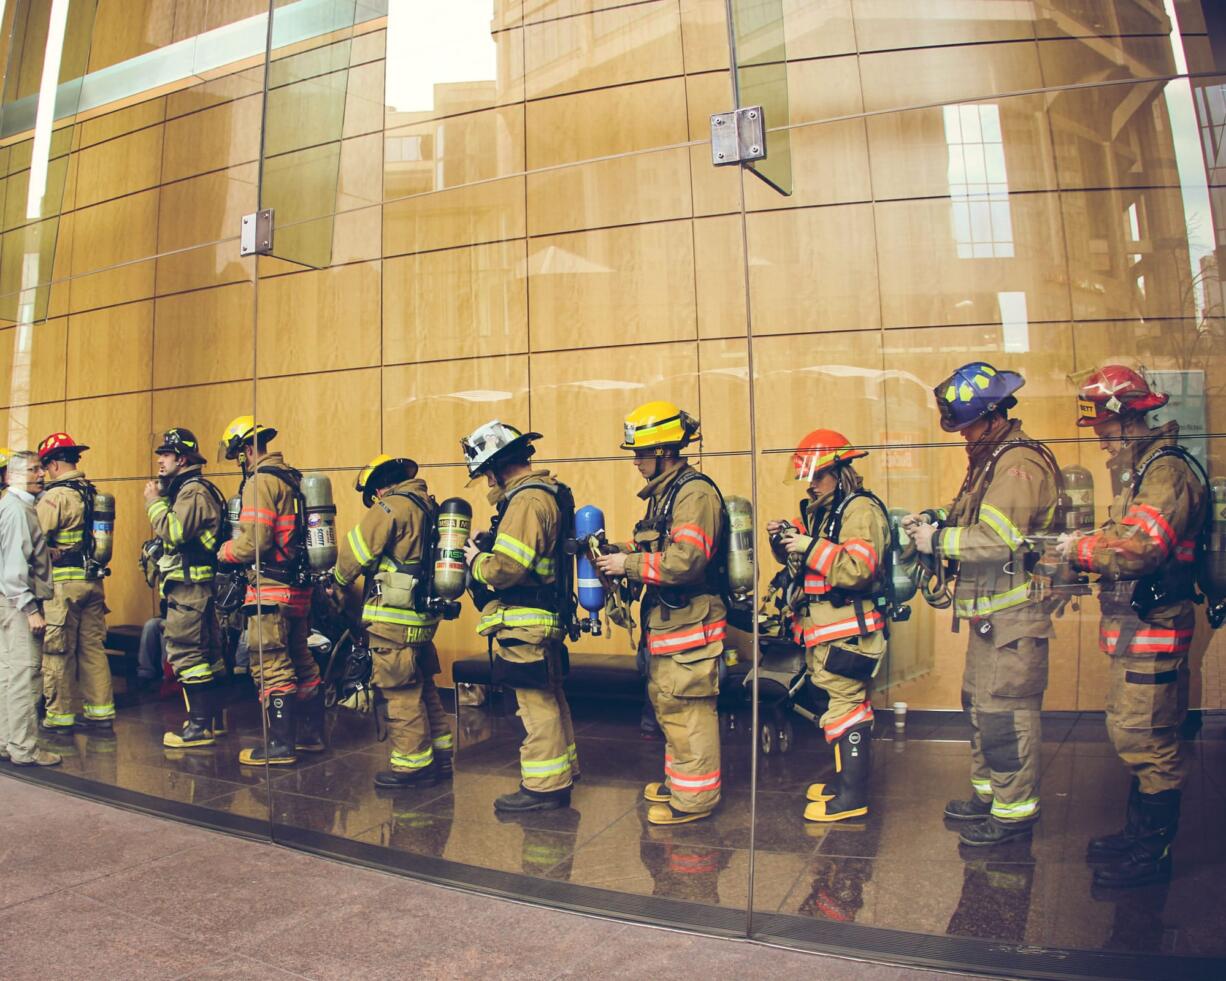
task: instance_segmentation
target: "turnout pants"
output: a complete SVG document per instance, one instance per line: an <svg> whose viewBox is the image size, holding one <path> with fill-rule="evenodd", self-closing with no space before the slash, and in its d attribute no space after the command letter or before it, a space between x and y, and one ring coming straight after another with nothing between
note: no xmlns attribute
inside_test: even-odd
<svg viewBox="0 0 1226 981"><path fill-rule="evenodd" d="M453 746L451 733L433 678L438 666L437 656L433 643L408 647L372 636L372 682L380 690L387 705L388 728L391 745L390 764L394 769L419 770L433 763L435 750L450 750Z"/></svg>
<svg viewBox="0 0 1226 981"><path fill-rule="evenodd" d="M508 643L498 640L498 648L495 680L514 688L517 701L517 714L524 726L526 734L520 749L521 781L525 789L541 792L560 790L571 786L578 765L572 718L563 688L561 646L558 642L544 644Z"/></svg>
<svg viewBox="0 0 1226 981"><path fill-rule="evenodd" d="M813 684L825 691L829 697L828 705L819 723L827 733L829 740L832 732L839 734L845 723L853 724L871 718L871 706L866 708L873 676L886 648L886 642L882 632L878 631L865 637L853 638L815 646L806 650L806 662Z"/></svg>
<svg viewBox="0 0 1226 981"><path fill-rule="evenodd" d="M651 656L649 661L648 694L665 737L665 773L673 809L688 813L706 813L719 803L721 785L719 728L717 708L718 684L718 659L723 653L723 641L713 641L703 647L675 654Z"/></svg>
<svg viewBox="0 0 1226 981"><path fill-rule="evenodd" d="M961 702L971 724L971 782L978 798L992 801L991 815L1002 822L1023 822L1036 819L1039 812L1039 782L1041 731L1040 710L1047 679L1048 640L1025 637L999 647L973 629L969 639Z"/></svg>
<svg viewBox="0 0 1226 981"><path fill-rule="evenodd" d="M309 699L317 692L321 680L318 666L308 647L309 614L290 613L286 606L278 606L266 603L260 612L248 614L247 637L250 654L250 670L262 700L270 695L296 692L299 700Z"/></svg>
<svg viewBox="0 0 1226 981"><path fill-rule="evenodd" d="M164 590L167 606L163 635L167 657L177 678L185 684L200 684L212 681L214 677L213 665L218 656L212 583L169 582Z"/></svg>
<svg viewBox="0 0 1226 981"><path fill-rule="evenodd" d="M30 630L27 616L7 601L0 599L0 748L14 760L24 762L32 760L37 750L36 717L36 699L42 687L41 667L42 663L41 643Z"/></svg>
<svg viewBox="0 0 1226 981"><path fill-rule="evenodd" d="M1153 794L1182 788L1187 778L1188 762L1180 740L1179 729L1187 713L1189 674L1187 653L1136 653L1134 647L1128 654L1110 656L1106 719L1108 734L1118 755L1138 781L1143 794Z"/></svg>
<svg viewBox="0 0 1226 981"><path fill-rule="evenodd" d="M101 580L71 580L54 583L54 596L43 605L46 628L43 641L43 689L46 702L46 722L52 726L72 726L75 716L75 701L79 690L84 716L97 720L114 719L115 711L111 674L105 648L106 629L104 588Z"/></svg>

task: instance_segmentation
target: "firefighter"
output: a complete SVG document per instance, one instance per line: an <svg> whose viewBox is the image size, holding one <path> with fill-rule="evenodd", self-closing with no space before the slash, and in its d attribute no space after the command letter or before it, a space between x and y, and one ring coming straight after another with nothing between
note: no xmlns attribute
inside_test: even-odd
<svg viewBox="0 0 1226 981"><path fill-rule="evenodd" d="M111 674L105 648L106 631L104 577L107 571L93 560L92 516L95 489L78 465L82 454L89 449L64 432L52 433L39 444L38 453L46 475L45 489L37 504L37 514L47 539L53 566L54 598L45 604L44 613L47 622L43 643L45 714L41 724L47 732L67 732L75 726L103 733L112 731L115 711ZM82 700L82 716L74 716L74 702L79 687Z"/></svg>
<svg viewBox="0 0 1226 981"><path fill-rule="evenodd" d="M1206 518L1207 492L1184 452L1177 449L1178 425L1175 421L1151 429L1145 414L1166 404L1170 396L1154 391L1140 374L1122 365L1107 365L1087 379L1078 392L1079 427L1092 427L1121 486L1105 524L1092 533L1061 535L1059 548L1078 570L1100 574L1100 648L1110 658L1106 715L1107 729L1115 750L1131 772L1131 786L1123 830L1090 840L1086 859L1101 864L1094 872L1094 884L1105 887L1139 886L1170 877L1171 848L1179 823L1182 789L1188 774L1188 760L1178 734L1186 712L1189 679L1188 656L1194 630L1194 584L1197 537Z"/></svg>
<svg viewBox="0 0 1226 981"><path fill-rule="evenodd" d="M634 586L641 586L644 635L640 643L640 660L645 660L649 695L665 737L664 780L646 784L643 797L651 803L646 820L655 825L677 825L709 817L720 800L721 770L717 702L720 660L723 654L727 622L716 558L725 534L722 497L714 482L690 466L681 452L700 437L699 421L670 402L654 401L636 408L625 419L622 449L633 451L636 468L647 483L638 496L648 502L645 518L636 525L633 539L596 562L602 572L612 578L625 577Z"/></svg>
<svg viewBox="0 0 1226 981"><path fill-rule="evenodd" d="M959 838L965 845L989 846L1029 835L1039 815L1040 708L1047 681L1048 641L1052 631L1049 609L1032 598L1027 567L1027 537L1048 531L1058 499L1057 468L1048 450L1025 436L1019 420L1008 418L1024 379L1016 372L999 370L984 362L972 362L961 367L934 389L944 432L959 432L965 441L969 466L955 501L948 508L907 515L902 525L920 551L941 567L956 562L957 580L953 598L955 632L964 624L970 629L961 698L971 726L971 797L948 802L944 814L951 820L967 823Z"/></svg>
<svg viewBox="0 0 1226 981"><path fill-rule="evenodd" d="M573 503L569 490L545 469L534 469L530 462L539 433L525 433L495 420L480 426L460 442L471 479L484 475L489 488L488 501L497 509L491 540L467 542L465 554L474 586L473 597L481 612L478 632L487 638L493 657L493 684L504 684L515 690L519 716L527 733L520 750L521 784L517 791L495 799L496 812L550 810L569 806L574 775L578 770L576 745L569 707L562 686L565 672L564 619L567 598L561 595L564 525L573 525Z"/></svg>
<svg viewBox="0 0 1226 981"><path fill-rule="evenodd" d="M440 616L424 605L433 556L427 552L438 509L414 460L380 454L359 473L355 485L368 511L339 544L334 582L353 593L358 576L365 575L362 617L373 658L372 680L386 701L391 748L390 769L375 774L375 786L394 788L433 784L437 776L451 774L451 737L433 679L439 661L432 642Z"/></svg>
<svg viewBox="0 0 1226 981"><path fill-rule="evenodd" d="M794 640L805 649L807 666L813 683L829 695L828 706L820 721L827 742L835 746L837 783L811 785L804 815L808 821L829 822L867 815L873 711L868 689L886 650L885 619L873 600L889 541L888 515L882 503L863 490L863 481L851 462L868 454L854 447L837 431L818 429L807 435L791 457L788 478L808 484L808 499L801 504L801 517L796 523L768 522L775 557L793 566L805 600L793 627Z"/></svg>
<svg viewBox="0 0 1226 981"><path fill-rule="evenodd" d="M218 656L213 590L219 540L226 504L221 492L201 474L205 459L194 434L183 427L168 428L154 452L158 461L158 480L148 480L143 491L147 514L156 540L161 543L162 558L158 562L159 588L166 605L163 639L166 655L182 687L188 716L181 730L165 732L162 745L174 749L209 746L215 743L216 690L218 685L213 666Z"/></svg>
<svg viewBox="0 0 1226 981"><path fill-rule="evenodd" d="M266 744L241 751L238 762L245 765L294 765L299 751L323 752L323 700L319 668L308 647L311 589L306 578L305 533L300 473L287 465L281 453L268 452L268 443L276 437L277 429L258 425L250 415L235 418L222 434L221 451L227 461L240 459L243 472L240 519L234 536L221 546L219 562L230 566L253 567L244 602L247 641L251 654L250 669L266 712L268 733Z"/></svg>
<svg viewBox="0 0 1226 981"><path fill-rule="evenodd" d="M0 448L0 499L7 493L8 487L7 472L8 464L13 455L13 451L8 448Z"/></svg>

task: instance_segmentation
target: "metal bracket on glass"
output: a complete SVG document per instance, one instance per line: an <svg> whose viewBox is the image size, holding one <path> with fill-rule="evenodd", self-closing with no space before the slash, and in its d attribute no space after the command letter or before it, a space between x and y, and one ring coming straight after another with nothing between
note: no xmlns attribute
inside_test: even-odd
<svg viewBox="0 0 1226 981"><path fill-rule="evenodd" d="M241 220L240 239L240 256L259 255L269 255L273 251L274 209L264 209L244 216Z"/></svg>
<svg viewBox="0 0 1226 981"><path fill-rule="evenodd" d="M711 133L712 163L717 166L749 163L766 157L766 133L762 106L750 106L723 113L711 115Z"/></svg>

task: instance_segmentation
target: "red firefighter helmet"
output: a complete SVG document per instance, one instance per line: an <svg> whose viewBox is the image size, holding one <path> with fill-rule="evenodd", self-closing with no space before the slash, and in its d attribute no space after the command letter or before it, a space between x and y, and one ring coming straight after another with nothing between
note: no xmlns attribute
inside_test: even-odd
<svg viewBox="0 0 1226 981"><path fill-rule="evenodd" d="M1123 365L1113 364L1104 366L1089 376L1082 384L1078 392L1078 427L1089 427L1108 420L1130 414L1140 415L1167 404L1170 395L1153 391L1144 377L1137 372Z"/></svg>
<svg viewBox="0 0 1226 981"><path fill-rule="evenodd" d="M817 429L806 435L790 458L788 473L785 482L800 481L807 483L824 470L868 455L867 451L856 448L839 432L827 429Z"/></svg>
<svg viewBox="0 0 1226 981"><path fill-rule="evenodd" d="M79 458L80 454L89 449L89 445L79 444L68 434L64 432L57 432L48 436L40 442L37 452L41 462L45 464L50 461L58 459Z"/></svg>

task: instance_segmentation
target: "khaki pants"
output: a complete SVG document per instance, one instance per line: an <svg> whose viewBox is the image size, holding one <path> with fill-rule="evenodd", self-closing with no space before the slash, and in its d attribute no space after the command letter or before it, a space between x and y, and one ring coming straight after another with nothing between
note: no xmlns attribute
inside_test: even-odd
<svg viewBox="0 0 1226 981"><path fill-rule="evenodd" d="M560 645L515 644L509 647L499 646L498 656L518 665L544 664L544 688L523 687L507 682L516 691L517 714L524 726L526 734L520 749L521 782L526 789L541 792L560 790L570 786L573 781L571 760L575 755L575 740L569 707L564 693Z"/></svg>
<svg viewBox="0 0 1226 981"><path fill-rule="evenodd" d="M58 582L54 584L54 596L44 604L44 614L47 624L43 642L43 675L47 725L70 726L75 718L75 701L79 687L84 716L97 720L114 719L115 711L111 674L105 650L106 627L105 620L106 608L103 585L100 580Z"/></svg>
<svg viewBox="0 0 1226 981"><path fill-rule="evenodd" d="M433 745L429 710L424 697L424 664L435 657L432 644L417 646L391 646L390 642L372 637L372 682L381 692L386 702L389 736L391 744L390 763L394 769L416 770L425 768L433 763Z"/></svg>
<svg viewBox="0 0 1226 981"><path fill-rule="evenodd" d="M175 582L167 584L164 593L167 605L163 636L167 657L177 678L185 684L207 683L213 680L213 665L218 656L212 583Z"/></svg>
<svg viewBox="0 0 1226 981"><path fill-rule="evenodd" d="M19 762L32 761L37 749L36 718L36 699L42 688L41 668L42 658L41 641L30 631L27 616L5 600L0 600L0 749Z"/></svg>
<svg viewBox="0 0 1226 981"><path fill-rule="evenodd" d="M702 648L671 655L652 656L649 661L648 694L666 740L665 771L673 808L688 813L702 813L712 810L719 803L721 782L719 728L717 708L718 684L718 659L723 653L723 641L715 641Z"/></svg>
<svg viewBox="0 0 1226 981"><path fill-rule="evenodd" d="M1116 752L1138 780L1141 792L1147 794L1182 788L1187 778L1188 762L1180 742L1179 729L1186 714L1188 696L1189 674L1186 654L1173 656L1151 655L1112 656L1110 660L1106 716L1107 730Z"/></svg>
<svg viewBox="0 0 1226 981"><path fill-rule="evenodd" d="M421 648L423 652L418 661L418 667L421 674L422 693L421 698L427 717L433 750L451 752L455 746L448 715L443 706L434 678L441 669L436 651L432 643Z"/></svg>
<svg viewBox="0 0 1226 981"><path fill-rule="evenodd" d="M274 612L249 613L247 621L247 638L250 651L250 669L262 700L270 695L296 692L301 701L314 696L321 681L318 665L309 650L307 642L310 630L308 615L289 615L284 606L277 606Z"/></svg>
<svg viewBox="0 0 1226 981"><path fill-rule="evenodd" d="M886 643L883 632L879 631L865 637L853 638L820 645L806 650L806 662L813 684L825 691L829 697L828 707L819 722L824 728L836 723L858 709L869 700L869 689L877 666L885 652Z"/></svg>
<svg viewBox="0 0 1226 981"><path fill-rule="evenodd" d="M997 648L990 636L985 638L973 629L969 638L961 701L971 723L971 781L976 794L983 800L992 799L992 815L1000 821L1030 821L1038 817L1041 732L1040 710L1047 679L1048 639L1023 638Z"/></svg>

